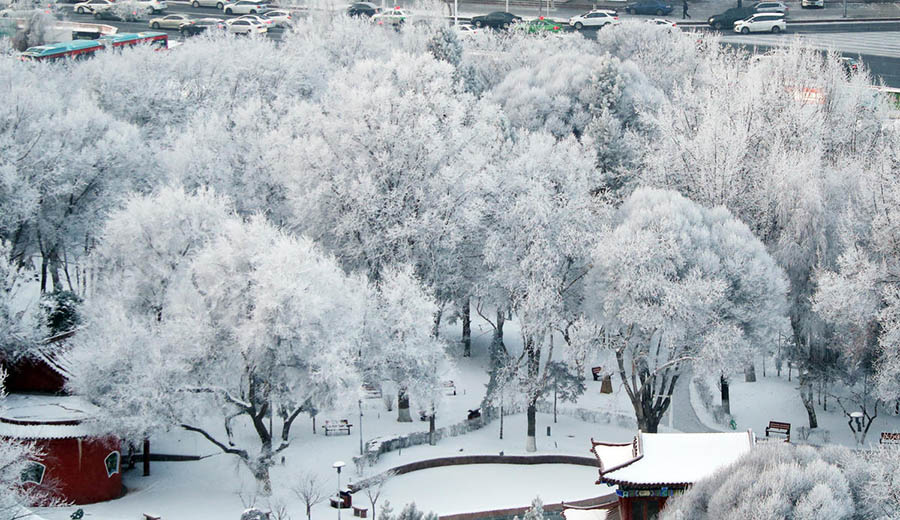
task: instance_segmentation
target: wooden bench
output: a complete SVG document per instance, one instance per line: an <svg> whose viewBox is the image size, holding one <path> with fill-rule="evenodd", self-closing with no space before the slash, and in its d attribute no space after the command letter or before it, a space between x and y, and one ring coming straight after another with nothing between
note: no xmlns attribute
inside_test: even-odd
<svg viewBox="0 0 900 520"><path fill-rule="evenodd" d="M362 387L365 397L371 399L382 398L382 391L378 388L372 385L368 384L363 384Z"/></svg>
<svg viewBox="0 0 900 520"><path fill-rule="evenodd" d="M602 366L591 367L591 372L593 377L593 381L597 381L601 380L603 374L602 371Z"/></svg>
<svg viewBox="0 0 900 520"><path fill-rule="evenodd" d="M454 382L451 380L441 383L447 395L451 395L453 396L457 395L457 391Z"/></svg>
<svg viewBox="0 0 900 520"><path fill-rule="evenodd" d="M900 444L900 433L896 432L882 432L880 436L880 444Z"/></svg>
<svg viewBox="0 0 900 520"><path fill-rule="evenodd" d="M769 437L770 432L772 433L776 433L785 435L785 442L790 442L790 433L791 427L790 423L774 421L770 421L768 425L765 430L766 437Z"/></svg>
<svg viewBox="0 0 900 520"><path fill-rule="evenodd" d="M350 436L351 430L352 425L345 420L341 420L340 422L325 421L325 424L321 426L325 432L326 437L327 436L333 433L345 433Z"/></svg>
<svg viewBox="0 0 900 520"><path fill-rule="evenodd" d="M367 508L360 507L356 506L352 506L353 512L354 517L365 518L367 518Z"/></svg>

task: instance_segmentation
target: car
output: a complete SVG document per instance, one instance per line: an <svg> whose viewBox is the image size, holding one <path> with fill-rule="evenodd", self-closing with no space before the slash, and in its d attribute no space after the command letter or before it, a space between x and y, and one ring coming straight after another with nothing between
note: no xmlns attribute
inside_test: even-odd
<svg viewBox="0 0 900 520"><path fill-rule="evenodd" d="M520 22L513 25L514 30L522 31L530 34L560 32L562 29L562 24L554 20L542 17L532 20Z"/></svg>
<svg viewBox="0 0 900 520"><path fill-rule="evenodd" d="M265 18L260 15L243 15L237 18L240 19L247 19L261 24L267 27L274 27L274 22Z"/></svg>
<svg viewBox="0 0 900 520"><path fill-rule="evenodd" d="M851 57L842 56L838 59L845 73L848 77L858 72L860 63L858 59Z"/></svg>
<svg viewBox="0 0 900 520"><path fill-rule="evenodd" d="M508 12L497 11L484 15L475 16L471 18L472 23L476 28L487 27L508 29L510 27L515 23L522 21L521 17Z"/></svg>
<svg viewBox="0 0 900 520"><path fill-rule="evenodd" d="M155 29L180 29L181 25L194 22L190 16L182 14L171 14L163 17L155 18L150 19L148 23L149 27Z"/></svg>
<svg viewBox="0 0 900 520"><path fill-rule="evenodd" d="M247 0L238 0L237 2L229 3L224 5L223 10L225 14L255 14L267 8L271 8L266 3Z"/></svg>
<svg viewBox="0 0 900 520"><path fill-rule="evenodd" d="M96 20L104 20L117 21L134 22L140 20L141 16L141 12L137 8L129 9L123 5L115 5L105 8L98 8L94 10L93 15Z"/></svg>
<svg viewBox="0 0 900 520"><path fill-rule="evenodd" d="M620 24L617 12L613 10L598 9L590 11L584 14L573 17L569 20L569 25L574 27L576 30L580 30L584 27L596 27L601 28L610 25L616 25Z"/></svg>
<svg viewBox="0 0 900 520"><path fill-rule="evenodd" d="M347 14L350 16L362 16L371 17L381 12L381 8L370 2L357 2L352 4L348 7Z"/></svg>
<svg viewBox="0 0 900 520"><path fill-rule="evenodd" d="M244 19L233 19L226 23L227 27L226 29L229 34L241 34L245 35L256 34L262 34L267 32L267 27L264 25L252 20Z"/></svg>
<svg viewBox="0 0 900 520"><path fill-rule="evenodd" d="M653 25L666 26L672 28L677 28L677 23L670 20L659 18L652 19L646 20L646 23Z"/></svg>
<svg viewBox="0 0 900 520"><path fill-rule="evenodd" d="M279 9L269 9L261 12L259 15L266 20L270 21L274 26L285 27L292 25L292 15L290 11Z"/></svg>
<svg viewBox="0 0 900 520"><path fill-rule="evenodd" d="M146 12L152 14L159 13L167 9L167 5L165 0L136 0L136 4Z"/></svg>
<svg viewBox="0 0 900 520"><path fill-rule="evenodd" d="M394 9L383 11L372 16L371 21L378 25L391 25L396 27L405 23L406 19L411 14L407 10L396 7Z"/></svg>
<svg viewBox="0 0 900 520"><path fill-rule="evenodd" d="M108 0L90 0L76 4L73 8L77 14L90 14L99 9L106 9L114 5L112 1Z"/></svg>
<svg viewBox="0 0 900 520"><path fill-rule="evenodd" d="M734 28L733 27L736 21L744 19L752 15L755 11L750 7L744 7L738 8L728 8L725 12L711 16L707 21L709 26L717 30Z"/></svg>
<svg viewBox="0 0 900 520"><path fill-rule="evenodd" d="M225 4L229 2L225 0L191 0L191 6L195 8L204 7L215 7L216 9L223 10Z"/></svg>
<svg viewBox="0 0 900 520"><path fill-rule="evenodd" d="M625 12L631 14L644 14L662 16L670 14L674 9L672 5L660 0L639 0L639 1L627 4L625 8Z"/></svg>
<svg viewBox="0 0 900 520"><path fill-rule="evenodd" d="M777 33L785 31L786 25L783 14L779 13L756 13L745 19L737 21L734 25L734 31L744 34L752 32L768 32Z"/></svg>
<svg viewBox="0 0 900 520"><path fill-rule="evenodd" d="M474 37L479 34L482 34L479 30L470 25L455 25L454 27L456 31L457 36L461 38L469 38Z"/></svg>
<svg viewBox="0 0 900 520"><path fill-rule="evenodd" d="M824 0L801 0L800 4L801 8L825 8Z"/></svg>
<svg viewBox="0 0 900 520"><path fill-rule="evenodd" d="M179 27L182 36L189 37L197 35L208 31L213 32L219 30L226 30L226 25L224 20L215 18L204 18L202 19L195 20L191 23L186 23Z"/></svg>
<svg viewBox="0 0 900 520"><path fill-rule="evenodd" d="M771 2L757 2L750 7L757 13L781 13L787 16L789 12L788 6L779 1L775 1Z"/></svg>

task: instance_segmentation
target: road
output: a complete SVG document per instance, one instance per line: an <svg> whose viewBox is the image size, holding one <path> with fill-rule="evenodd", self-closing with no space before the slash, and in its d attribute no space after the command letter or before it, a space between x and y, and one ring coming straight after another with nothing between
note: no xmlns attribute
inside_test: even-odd
<svg viewBox="0 0 900 520"><path fill-rule="evenodd" d="M764 52L775 46L788 45L796 39L813 48L838 52L844 55L861 58L876 79L891 87L900 88L900 8L895 4L852 4L848 12L851 18L868 17L895 17L895 20L875 22L840 20L842 11L837 4L829 4L824 10L792 12L786 33L778 35L763 34L743 35L727 32L722 32L722 43L748 48L755 52ZM720 0L696 1L691 7L693 20L680 24L683 30L709 31L708 27L696 18L726 9L731 3ZM197 17L234 18L213 7L192 8L187 1L169 0L167 13L185 13ZM460 18L504 8L501 4L461 3ZM147 22L127 22L103 21L102 23L117 26L121 32L134 32L148 29ZM559 7L550 10L553 17L564 19L579 13L584 9L573 7ZM511 11L525 16L536 16L542 12L538 9L534 6L510 6ZM71 21L94 22L90 15L77 15L68 4L65 9L65 17ZM284 30L276 28L270 30L270 37L279 40ZM621 19L646 19L654 17L622 14ZM586 37L592 37L595 31L585 30ZM170 34L176 35L177 31L171 30Z"/></svg>

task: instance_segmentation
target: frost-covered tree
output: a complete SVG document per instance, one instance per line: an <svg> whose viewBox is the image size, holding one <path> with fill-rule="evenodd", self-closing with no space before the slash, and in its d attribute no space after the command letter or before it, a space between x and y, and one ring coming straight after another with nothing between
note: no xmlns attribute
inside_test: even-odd
<svg viewBox="0 0 900 520"><path fill-rule="evenodd" d="M675 386L686 367L692 365L727 371L742 368L756 347L772 339L784 326L786 282L783 273L756 237L724 208L706 209L674 192L643 188L636 191L618 211L613 228L599 239L593 253L592 269L586 284L586 314L605 328L601 344L613 351L622 383L633 406L639 428L646 432L656 432L660 419L670 405Z"/></svg>
<svg viewBox="0 0 900 520"><path fill-rule="evenodd" d="M312 507L321 502L330 495L325 486L325 480L317 473L307 471L293 477L295 483L291 488L295 495L301 500L305 507L307 520L311 520L311 511ZM374 513L374 505L373 508L373 518L375 518Z"/></svg>
<svg viewBox="0 0 900 520"><path fill-rule="evenodd" d="M510 304L520 320L523 345L522 352L512 352L510 363L516 368L518 384L526 407L527 423L526 450L536 450L536 405L548 387L548 363L564 357L565 349L556 350L553 339L556 334L567 340L579 313L581 281L586 271L591 242L603 218L605 206L591 197L592 159L590 149L572 138L560 141L545 133L522 133L502 171L505 182L492 191L486 214L484 257L485 281L497 293L509 295Z"/></svg>

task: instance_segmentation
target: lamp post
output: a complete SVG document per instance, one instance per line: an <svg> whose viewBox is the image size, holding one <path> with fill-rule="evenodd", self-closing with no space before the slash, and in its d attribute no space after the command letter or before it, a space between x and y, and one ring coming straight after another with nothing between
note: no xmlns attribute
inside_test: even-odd
<svg viewBox="0 0 900 520"><path fill-rule="evenodd" d="M338 484L338 520L340 520L341 516L341 511L343 503L341 493L340 478L341 470L346 464L342 461L336 461L333 465L337 472Z"/></svg>

